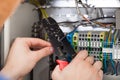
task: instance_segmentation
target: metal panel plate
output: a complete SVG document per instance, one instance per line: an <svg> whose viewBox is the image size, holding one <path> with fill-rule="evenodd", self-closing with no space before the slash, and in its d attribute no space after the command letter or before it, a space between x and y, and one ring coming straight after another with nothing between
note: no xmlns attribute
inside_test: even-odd
<svg viewBox="0 0 120 80"><path fill-rule="evenodd" d="M116 11L116 28L119 29L120 29L120 9Z"/></svg>
<svg viewBox="0 0 120 80"><path fill-rule="evenodd" d="M85 0L81 0L84 2L82 3L86 3L86 1L87 1L87 4L92 6L99 7L120 7L120 0ZM75 0L53 0L51 3L53 7L75 7ZM80 6L81 6L81 5L80 4Z"/></svg>

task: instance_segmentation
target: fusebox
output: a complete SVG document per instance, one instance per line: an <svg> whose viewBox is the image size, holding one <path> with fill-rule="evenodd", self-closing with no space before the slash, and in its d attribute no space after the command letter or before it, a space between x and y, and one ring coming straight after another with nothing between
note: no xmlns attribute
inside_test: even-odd
<svg viewBox="0 0 120 80"><path fill-rule="evenodd" d="M19 37L32 37L39 38L56 43L58 43L56 41L62 42L54 46L57 46L54 54L41 60L27 77L25 80L51 80L51 74L53 70L56 65L56 60L60 58L62 53L63 55L61 56L65 56L66 60L69 62L72 60L75 55L75 54L71 54L69 50L71 49L71 53L74 49L74 52L76 53L82 50L87 50L89 55L94 57L95 61L100 61L104 64L103 65L102 69L104 73L104 77L103 80L120 80L120 34L120 27L119 23L120 19L120 0L26 0L26 2L21 4L21 5L17 10L13 16L5 23L5 28L3 33L4 43L4 48L5 50L1 52L5 54L3 55L7 55L6 49L8 50L10 43L14 38ZM48 18L48 17L52 18L51 22L46 23L47 25L43 24L43 19ZM7 37L10 41L6 41ZM12 31L12 29L14 29L17 31ZM69 47L68 45L66 42L69 42ZM57 27L53 26L57 25ZM6 26L8 27L10 28L6 28ZM49 32L52 31L53 33ZM9 33L9 35L6 34ZM55 19L55 24L54 22ZM59 54L61 55L56 55Z"/></svg>

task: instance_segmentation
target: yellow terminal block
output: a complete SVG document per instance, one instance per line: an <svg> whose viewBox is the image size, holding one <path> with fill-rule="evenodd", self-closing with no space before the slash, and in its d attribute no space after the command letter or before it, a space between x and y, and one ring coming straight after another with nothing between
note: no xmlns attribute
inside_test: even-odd
<svg viewBox="0 0 120 80"><path fill-rule="evenodd" d="M72 42L73 41L72 45L74 46L74 49L77 53L78 49L77 47L78 43L78 35L79 37L78 32L75 32L73 36Z"/></svg>
<svg viewBox="0 0 120 80"><path fill-rule="evenodd" d="M73 36L73 42L78 42L78 32L75 32Z"/></svg>
<svg viewBox="0 0 120 80"><path fill-rule="evenodd" d="M87 37L89 39L91 39L91 32L88 32Z"/></svg>
<svg viewBox="0 0 120 80"><path fill-rule="evenodd" d="M103 40L104 40L106 32L101 32L100 35L100 39Z"/></svg>

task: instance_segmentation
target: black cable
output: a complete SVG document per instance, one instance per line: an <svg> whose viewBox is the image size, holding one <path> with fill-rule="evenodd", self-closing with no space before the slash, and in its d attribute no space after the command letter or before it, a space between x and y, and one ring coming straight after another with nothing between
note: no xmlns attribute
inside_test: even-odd
<svg viewBox="0 0 120 80"><path fill-rule="evenodd" d="M112 16L107 16L109 17L102 17L91 19L89 20L91 21L95 21L103 19L115 18L114 19L116 18ZM66 23L76 23L80 22L83 23L88 21L85 20L81 20L83 21L68 21L60 22L57 24ZM110 24L109 23L113 24L111 22L107 22L104 24L108 24L106 23Z"/></svg>
<svg viewBox="0 0 120 80"><path fill-rule="evenodd" d="M77 2L82 5L82 7L86 8L86 9L91 7L86 3L83 3L82 0L80 0Z"/></svg>
<svg viewBox="0 0 120 80"><path fill-rule="evenodd" d="M40 8L35 5L33 6L37 7L33 9L33 11L37 11L38 13L39 20L41 23L42 17L42 13L40 9Z"/></svg>
<svg viewBox="0 0 120 80"><path fill-rule="evenodd" d="M38 8L37 10L39 18L40 23L42 19L42 13L40 9Z"/></svg>
<svg viewBox="0 0 120 80"><path fill-rule="evenodd" d="M100 17L92 19L90 19L90 21L94 21L102 19L114 18L116 18L112 16L108 16L106 17ZM81 20L84 21L86 20Z"/></svg>

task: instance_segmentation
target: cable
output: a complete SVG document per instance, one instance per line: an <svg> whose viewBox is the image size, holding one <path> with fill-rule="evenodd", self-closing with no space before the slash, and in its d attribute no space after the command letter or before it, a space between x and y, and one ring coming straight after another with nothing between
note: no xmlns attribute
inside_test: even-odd
<svg viewBox="0 0 120 80"><path fill-rule="evenodd" d="M34 5L41 11L42 15L43 18L47 18L48 16L47 11L46 13L45 9L42 8L39 1L37 0L30 0L29 2Z"/></svg>
<svg viewBox="0 0 120 80"><path fill-rule="evenodd" d="M117 60L116 69L116 76L120 74L120 62L118 61Z"/></svg>
<svg viewBox="0 0 120 80"><path fill-rule="evenodd" d="M78 5L78 1L76 0L75 0L76 8L78 15L83 16L81 17L87 21L92 24L96 24L101 26L106 27L106 25L96 21L91 21L87 18L81 13ZM82 1L80 0L81 5L82 3Z"/></svg>
<svg viewBox="0 0 120 80"><path fill-rule="evenodd" d="M116 76L120 74L120 62L118 58L119 55L118 50L119 43L117 43L117 49L116 47L117 52L116 50L117 55L116 66Z"/></svg>
<svg viewBox="0 0 120 80"><path fill-rule="evenodd" d="M112 58L112 53L110 53L110 57L111 65L113 69L114 72L112 73L115 74L116 72L116 70L114 62Z"/></svg>
<svg viewBox="0 0 120 80"><path fill-rule="evenodd" d="M107 71L107 61L106 57L107 59L107 54L105 53L103 53L103 67L104 65L103 69L105 74Z"/></svg>
<svg viewBox="0 0 120 80"><path fill-rule="evenodd" d="M90 21L94 21L102 19L106 19L113 18L115 19L116 18L112 16L109 16L105 17L100 17L92 19L90 19ZM81 20L84 21L86 20Z"/></svg>
<svg viewBox="0 0 120 80"><path fill-rule="evenodd" d="M71 32L68 33L66 37L67 37L67 39L71 44L73 46L72 44L73 42L72 38L74 34L77 30L77 29L79 26L75 27L74 28Z"/></svg>
<svg viewBox="0 0 120 80"><path fill-rule="evenodd" d="M82 14L79 9L78 3L77 0L75 0L76 7L78 14L79 15L83 17L83 19L84 19L89 22L90 22L89 19L88 19L83 15Z"/></svg>
<svg viewBox="0 0 120 80"><path fill-rule="evenodd" d="M82 22L78 21L68 21L58 22L58 24L65 23L70 23L68 24L73 23L79 23L78 26L83 25L96 26L95 24L92 24L85 20L80 21ZM114 18L116 17L108 16L106 17L102 17L91 19L90 20L90 21L94 21L104 19ZM104 23L101 24L104 24L109 27L114 26L115 26L115 23L113 22L108 22ZM101 22L100 21L100 23L101 23Z"/></svg>

